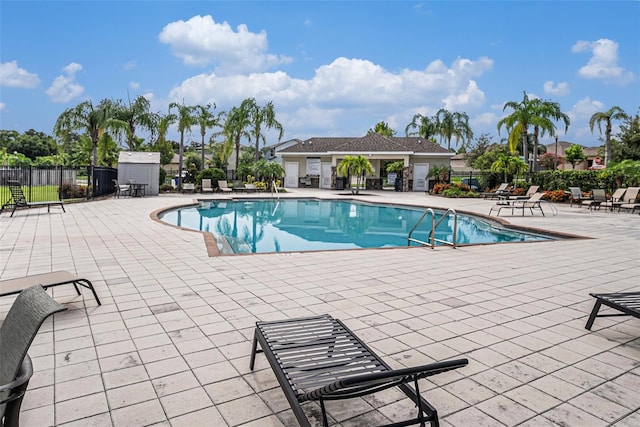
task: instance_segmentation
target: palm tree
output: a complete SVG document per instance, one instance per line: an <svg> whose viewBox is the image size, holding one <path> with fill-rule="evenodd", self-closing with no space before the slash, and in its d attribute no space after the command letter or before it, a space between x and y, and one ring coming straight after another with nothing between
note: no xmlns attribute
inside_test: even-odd
<svg viewBox="0 0 640 427"><path fill-rule="evenodd" d="M201 161L202 169L204 169L205 161L205 137L207 129L219 126L219 122L215 115L210 111L211 107L215 110L216 106L214 102L214 104L208 104L205 106L199 105L195 106L196 113L195 120L196 124L200 127L201 141Z"/></svg>
<svg viewBox="0 0 640 427"><path fill-rule="evenodd" d="M464 142L469 141L473 139L473 133L469 124L469 116L465 113L456 112L452 113L443 108L438 111L436 115L436 121L439 125L438 134L447 141L447 148L451 150L451 141L452 137L456 137L456 143L461 140Z"/></svg>
<svg viewBox="0 0 640 427"><path fill-rule="evenodd" d="M58 118L54 126L54 132L59 138L63 138L73 131L84 131L86 135L90 138L92 145L92 166L97 165L98 161L98 144L102 135L106 132L110 130L115 132L119 129L123 129L126 124L114 117L115 104L111 100L103 99L95 109L91 101L85 101L72 108L66 109Z"/></svg>
<svg viewBox="0 0 640 427"><path fill-rule="evenodd" d="M411 122L406 126L405 131L406 136L418 136L426 139L427 140L431 141L438 132L439 124L437 121L437 117L427 117L419 113L414 115ZM413 132L408 131L411 129L415 129L418 128L418 131Z"/></svg>
<svg viewBox="0 0 640 427"><path fill-rule="evenodd" d="M253 98L251 98L249 110L251 125L251 130L250 132L255 142L255 161L257 162L260 157L260 152L259 147L260 141L266 142L265 136L261 133L263 124L266 129L276 129L279 133L278 142L282 139L283 133L283 126L276 120L274 106L272 101L267 102L265 106L263 107L258 106Z"/></svg>
<svg viewBox="0 0 640 427"><path fill-rule="evenodd" d="M126 131L126 142L130 150L136 150L139 144L136 143L135 133L137 125L153 133L155 129L158 118L156 114L150 111L150 101L143 96L138 96L132 104L129 99L129 105L124 105L120 102L116 103L115 117L127 124Z"/></svg>
<svg viewBox="0 0 640 427"><path fill-rule="evenodd" d="M508 174L516 175L523 171L526 171L528 167L527 164L518 157L511 155L503 154L499 154L496 160L492 163L491 168L491 172L499 173L502 172L504 173L504 182L507 182L508 178Z"/></svg>
<svg viewBox="0 0 640 427"><path fill-rule="evenodd" d="M360 155L354 156L346 155L338 166L337 171L344 176L348 177L352 175L356 176L356 183L355 194L359 194L360 185L366 174L374 174L374 169L368 158ZM352 186L352 188L352 194L354 191Z"/></svg>
<svg viewBox="0 0 640 427"><path fill-rule="evenodd" d="M561 111L559 103L548 101L543 101L539 99L535 99L531 101L533 106L533 115L531 119L531 123L534 127L534 148L532 169L535 173L537 169L538 141L539 136L543 136L547 133L550 135L555 135L556 127L554 122L561 121L565 124L565 134L568 129L570 122L570 118Z"/></svg>
<svg viewBox="0 0 640 427"><path fill-rule="evenodd" d="M180 133L179 158L178 185L178 190L182 190L182 175L184 151L184 133L191 130L191 126L195 124L195 117L193 116L194 108L193 106L187 106L174 102L169 105L169 114L174 107L177 111L178 129Z"/></svg>
<svg viewBox="0 0 640 427"><path fill-rule="evenodd" d="M535 104L529 98L525 91L523 101L519 102L511 101L504 103L503 111L509 108L514 110L510 115L500 120L497 125L498 133L500 133L500 130L504 125L509 133L508 143L509 141L509 148L512 154L516 152L518 143L518 139L521 139L523 149L522 153L526 161L528 157L527 142L528 144L528 129L533 120Z"/></svg>
<svg viewBox="0 0 640 427"><path fill-rule="evenodd" d="M611 122L613 120L621 120L628 119L627 114L619 106L614 106L605 112L597 112L591 116L589 123L591 134L593 132L594 127L597 123L600 134L602 134L602 122L606 122L605 133L605 166L609 166L609 162L611 158L611 133L612 129Z"/></svg>
<svg viewBox="0 0 640 427"><path fill-rule="evenodd" d="M235 144L236 158L236 169L238 168L240 157L240 141L242 137L250 138L250 133L246 130L251 126L250 115L250 108L255 101L251 98L244 100L239 107L233 107L229 112L225 121L223 132L232 138Z"/></svg>

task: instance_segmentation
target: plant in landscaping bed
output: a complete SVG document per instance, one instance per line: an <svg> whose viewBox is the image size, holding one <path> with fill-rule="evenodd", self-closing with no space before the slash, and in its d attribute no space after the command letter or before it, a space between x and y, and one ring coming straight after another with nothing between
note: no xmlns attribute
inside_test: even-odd
<svg viewBox="0 0 640 427"><path fill-rule="evenodd" d="M544 200L548 200L554 202L563 202L569 199L569 194L568 194L563 190L550 190L544 192L542 198Z"/></svg>

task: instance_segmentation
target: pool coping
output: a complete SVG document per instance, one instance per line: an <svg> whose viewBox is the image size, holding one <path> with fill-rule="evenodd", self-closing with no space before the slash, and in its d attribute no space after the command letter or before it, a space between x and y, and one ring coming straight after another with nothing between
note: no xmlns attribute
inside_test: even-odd
<svg viewBox="0 0 640 427"><path fill-rule="evenodd" d="M188 207L196 206L202 201L215 201L264 200L266 197L254 197L193 198L191 203L183 203L158 209L150 213L150 218L160 224L178 229L202 234L206 250L209 257L228 256L252 256L264 254L288 254L322 252L327 252L327 249L320 250L273 252L230 254L220 252L216 238L211 232L196 230L171 224L160 219L159 215L167 211ZM567 233L547 230L535 227L529 227L512 224L504 219L480 213L456 209L455 212L474 217L478 217L484 220L497 223L509 230L520 231L552 237L551 241L559 241L565 239L594 239L590 237ZM450 209L436 206L425 206L414 204L406 204L394 202L373 202L356 199L347 199L336 197L321 198L305 196L306 197L286 197L290 200L310 199L320 201L329 200L341 201L350 200L355 202L375 204L408 208L419 208L446 211ZM330 251L388 250L393 249L420 249L431 248L427 246L396 246L385 248L365 248L335 249ZM457 247L531 243L550 242L543 240L536 241L514 242L492 242L469 244L456 244Z"/></svg>

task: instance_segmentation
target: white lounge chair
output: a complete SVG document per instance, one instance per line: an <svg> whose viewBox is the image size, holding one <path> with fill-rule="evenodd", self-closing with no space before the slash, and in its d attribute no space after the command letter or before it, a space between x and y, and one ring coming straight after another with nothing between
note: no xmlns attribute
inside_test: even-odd
<svg viewBox="0 0 640 427"><path fill-rule="evenodd" d="M219 191L224 192L232 192L232 188L228 187L227 181L225 180L218 180L218 187Z"/></svg>
<svg viewBox="0 0 640 427"><path fill-rule="evenodd" d="M201 192L204 193L212 193L213 191L212 183L211 179L202 179L201 188Z"/></svg>

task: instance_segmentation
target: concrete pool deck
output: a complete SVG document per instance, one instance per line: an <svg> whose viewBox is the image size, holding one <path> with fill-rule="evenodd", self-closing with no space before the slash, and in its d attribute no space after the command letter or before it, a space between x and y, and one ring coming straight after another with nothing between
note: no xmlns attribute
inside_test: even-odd
<svg viewBox="0 0 640 427"><path fill-rule="evenodd" d="M98 307L89 292L78 298L70 286L53 289L55 299L70 308L46 322L30 350L35 372L23 404L22 423L26 426L296 426L293 415L264 356L258 354L256 372L248 369L254 322L327 313L342 320L392 366L403 367L460 357L469 358L469 366L422 382L423 395L439 410L441 426L640 426L640 319L628 317L598 318L591 332L583 329L594 302L588 293L640 290L640 215L557 206L557 215L501 216L509 223L590 237L574 240L451 248L413 248L209 257L202 234L170 227L152 220L149 215L158 209L188 203L199 195L165 195L146 198L125 198L66 205L67 212L31 209L0 216L0 275L2 279L66 269L92 281L104 305ZM329 406L333 425L352 426L389 422L412 408L395 393L385 393L382 397ZM486 214L495 201L476 199L447 199L416 193L366 192L362 200L450 208ZM336 197L337 191L296 189L282 196ZM0 298L0 319L7 313L13 298Z"/></svg>

